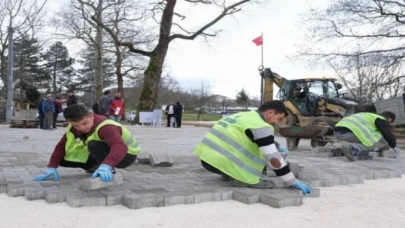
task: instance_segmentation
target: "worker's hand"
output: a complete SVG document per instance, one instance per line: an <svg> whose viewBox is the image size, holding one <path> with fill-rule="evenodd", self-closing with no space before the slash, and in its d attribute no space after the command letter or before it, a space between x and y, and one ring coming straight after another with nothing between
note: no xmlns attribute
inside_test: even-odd
<svg viewBox="0 0 405 228"><path fill-rule="evenodd" d="M395 151L394 152L398 153L399 152L401 151L396 147L391 148Z"/></svg>
<svg viewBox="0 0 405 228"><path fill-rule="evenodd" d="M288 149L284 146L280 145L279 148L279 152L283 154L288 155L289 153Z"/></svg>
<svg viewBox="0 0 405 228"><path fill-rule="evenodd" d="M297 182L292 186L295 188L302 191L304 195L311 193L311 187L297 180Z"/></svg>
<svg viewBox="0 0 405 228"><path fill-rule="evenodd" d="M42 181L48 179L48 178L53 176L53 180L55 181L59 181L59 175L56 168L48 168L43 174L34 178L34 181Z"/></svg>
<svg viewBox="0 0 405 228"><path fill-rule="evenodd" d="M98 169L93 173L92 178L95 178L100 177L100 179L104 182L108 182L112 181L113 177L113 172L112 174L113 168L110 166L105 164L101 164Z"/></svg>

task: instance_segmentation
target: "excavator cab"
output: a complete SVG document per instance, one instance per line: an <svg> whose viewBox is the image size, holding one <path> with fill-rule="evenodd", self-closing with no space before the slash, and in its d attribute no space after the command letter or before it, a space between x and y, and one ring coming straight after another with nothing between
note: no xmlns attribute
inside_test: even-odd
<svg viewBox="0 0 405 228"><path fill-rule="evenodd" d="M281 100L286 102L295 107L288 107L294 114L298 114L306 116L315 116L319 111L319 102L326 99L328 100L332 100L336 98L339 98L339 94L338 90L342 88L342 85L338 83L335 83L335 80L330 78L325 78L311 79L307 79L287 80L283 80L281 87L277 96Z"/></svg>

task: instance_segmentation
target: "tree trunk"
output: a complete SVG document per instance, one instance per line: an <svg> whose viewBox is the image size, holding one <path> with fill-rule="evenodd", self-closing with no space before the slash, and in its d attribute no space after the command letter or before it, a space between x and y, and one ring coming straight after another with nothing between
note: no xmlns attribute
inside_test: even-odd
<svg viewBox="0 0 405 228"><path fill-rule="evenodd" d="M103 90L103 79L104 81L103 72L103 49L102 51L103 45L103 28L99 25L97 25L96 38L96 44L95 46L96 50L96 54L95 75L95 81L96 99L98 99L102 96ZM103 0L99 0L98 6L97 9L98 11L97 16L97 20L102 21L102 12Z"/></svg>
<svg viewBox="0 0 405 228"><path fill-rule="evenodd" d="M52 89L54 94L55 94L57 90L56 81L56 57L55 55L55 60L53 72L53 84L52 88L53 87Z"/></svg>
<svg viewBox="0 0 405 228"><path fill-rule="evenodd" d="M158 44L151 54L148 66L144 73L144 83L139 102L137 108L137 114L134 122L139 124L139 111L153 111L157 104L158 96L158 90L160 83L161 75L164 62L169 46L172 23L174 12L174 10L177 0L167 0L166 5L163 11L160 25L159 38Z"/></svg>
<svg viewBox="0 0 405 228"><path fill-rule="evenodd" d="M124 92L123 81L122 64L123 60L122 58L122 54L119 48L119 46L116 46L116 60L115 64L116 68L116 74L117 78L118 90L121 94L122 99L127 100L125 99L124 98ZM126 119L126 117L124 112L121 118L124 122Z"/></svg>
<svg viewBox="0 0 405 228"><path fill-rule="evenodd" d="M4 56L4 52L5 48L3 45L2 50L1 52L0 50L0 76L4 86L1 88L0 92L0 96L6 97L7 85L7 71L8 69L6 56Z"/></svg>

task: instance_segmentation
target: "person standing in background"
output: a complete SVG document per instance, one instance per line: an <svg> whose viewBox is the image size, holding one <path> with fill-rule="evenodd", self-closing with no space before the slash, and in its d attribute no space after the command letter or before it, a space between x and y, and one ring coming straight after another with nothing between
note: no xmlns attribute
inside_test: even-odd
<svg viewBox="0 0 405 228"><path fill-rule="evenodd" d="M54 104L52 100L52 94L48 94L46 98L44 100L42 104L42 110L44 114L44 118L43 129L46 130L50 130L52 129L51 126L53 123L53 117L55 112L55 108Z"/></svg>
<svg viewBox="0 0 405 228"><path fill-rule="evenodd" d="M183 108L181 104L179 103L181 102L176 102L176 105L174 107L174 116L176 123L176 128L180 128L181 126L181 121L183 110Z"/></svg>
<svg viewBox="0 0 405 228"><path fill-rule="evenodd" d="M99 115L99 104L98 106L99 101L96 100L96 101L93 105L92 107L93 113Z"/></svg>
<svg viewBox="0 0 405 228"><path fill-rule="evenodd" d="M170 102L169 105L167 105L165 109L165 113L167 116L167 126L165 127L172 127L171 120L173 116L174 118L174 103L172 102Z"/></svg>
<svg viewBox="0 0 405 228"><path fill-rule="evenodd" d="M66 105L69 106L75 104L77 104L78 103L77 98L74 94L72 90L69 90L68 93L68 98L66 102Z"/></svg>
<svg viewBox="0 0 405 228"><path fill-rule="evenodd" d="M56 128L56 124L59 113L61 113L63 111L62 108L62 104L59 97L55 97L54 102L54 107L55 111L53 117L53 128L57 129Z"/></svg>
<svg viewBox="0 0 405 228"><path fill-rule="evenodd" d="M99 115L104 115L107 119L109 118L109 114L111 105L111 100L110 96L111 92L108 90L107 90L103 92L104 96L100 98L98 106L99 110Z"/></svg>
<svg viewBox="0 0 405 228"><path fill-rule="evenodd" d="M124 102L121 96L121 93L116 91L114 99L111 100L110 115L110 119L116 121L116 122L120 122L121 116L125 113L124 106L125 108Z"/></svg>
<svg viewBox="0 0 405 228"><path fill-rule="evenodd" d="M43 96L40 100L37 105L39 117L39 123L40 129L43 129L43 125L45 116L42 109L43 102L46 98L46 96Z"/></svg>

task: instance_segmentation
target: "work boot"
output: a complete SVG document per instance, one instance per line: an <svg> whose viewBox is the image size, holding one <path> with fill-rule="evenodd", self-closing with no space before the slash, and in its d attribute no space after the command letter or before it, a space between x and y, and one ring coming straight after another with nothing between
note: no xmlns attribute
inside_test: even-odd
<svg viewBox="0 0 405 228"><path fill-rule="evenodd" d="M270 180L262 180L257 184L248 184L241 182L237 180L234 180L232 184L233 187L247 187L259 189L271 189L275 187L276 187L276 183Z"/></svg>
<svg viewBox="0 0 405 228"><path fill-rule="evenodd" d="M368 151L364 151L359 153L358 152L357 159L358 160L369 160L373 159L373 156L370 155Z"/></svg>

